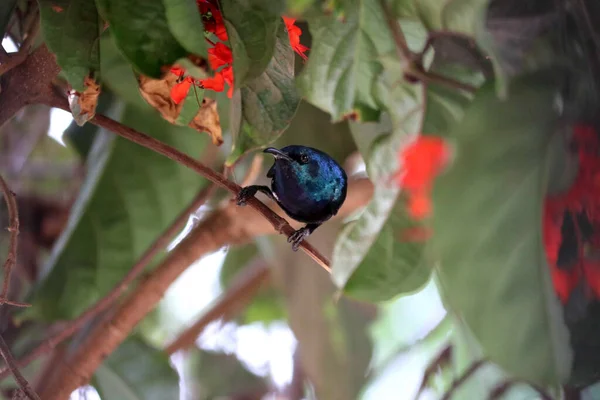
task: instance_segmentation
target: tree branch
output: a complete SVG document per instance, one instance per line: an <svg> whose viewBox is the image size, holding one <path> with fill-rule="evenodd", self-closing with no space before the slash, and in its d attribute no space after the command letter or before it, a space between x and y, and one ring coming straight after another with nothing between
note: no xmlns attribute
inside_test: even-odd
<svg viewBox="0 0 600 400"><path fill-rule="evenodd" d="M140 284L119 306L111 320L100 324L89 334L69 361L62 374L58 376L43 398L50 400L67 399L76 388L86 384L105 357L116 349L145 315L151 311L161 299L165 292L175 279L190 265L204 255L217 250L226 244L243 244L257 236L276 233L272 225L253 208L239 207L231 202L228 206L212 213L195 228ZM359 179L350 182L347 199L335 218L341 218L367 204L372 195L373 187L369 179Z"/></svg>
<svg viewBox="0 0 600 400"><path fill-rule="evenodd" d="M8 346L0 334L0 354L3 358L8 366L21 390L25 393L28 398L32 400L40 400L39 396L34 392L27 381L20 372L12 355Z"/></svg>
<svg viewBox="0 0 600 400"><path fill-rule="evenodd" d="M70 337L80 330L90 319L106 311L127 289L133 280L135 280L151 261L155 257L157 253L166 248L172 239L186 224L190 215L209 199L215 188L214 184L200 191L196 197L186 209L181 212L175 220L150 246L118 284L103 298L74 320L70 321L66 328L55 335L45 340L16 363L20 367L24 367L42 355L51 351L62 342ZM0 379L5 378L10 371L7 367L0 371Z"/></svg>
<svg viewBox="0 0 600 400"><path fill-rule="evenodd" d="M0 175L0 187L7 205L9 220L9 226L8 230L10 233L9 247L8 251L7 258L4 264L4 277L2 291L0 294L0 305L7 304L22 307L28 307L28 304L21 303L12 301L8 299L8 293L10 282L12 269L16 263L17 257L17 250L18 244L17 237L19 233L19 225L18 210L15 195L10 189L3 178Z"/></svg>
<svg viewBox="0 0 600 400"><path fill-rule="evenodd" d="M116 134L135 143L152 150L177 162L191 169L234 195L238 194L241 187L200 162L170 146L107 117L103 115L97 114L89 121ZM263 203L255 198L251 198L246 203L263 215L279 233L290 237L295 231L286 220L278 215ZM330 261L305 240L300 245L304 252L328 272L330 272ZM44 99L48 105L70 111L67 101L55 94L50 98Z"/></svg>
<svg viewBox="0 0 600 400"><path fill-rule="evenodd" d="M247 306L258 292L270 279L270 270L268 264L263 260L258 260L242 270L236 277L231 287L217 300L215 304L196 321L193 325L188 328L181 334L170 344L165 348L165 352L170 355L181 349L186 349L193 346L196 340L209 323L220 318L228 319L233 317Z"/></svg>
<svg viewBox="0 0 600 400"><path fill-rule="evenodd" d="M1 88L0 97L0 127L11 118L26 105L36 103L41 103L43 98L49 98L52 93L51 81L56 77L60 70L53 55L49 51L44 43L31 53L19 67L11 70L0 76L0 84Z"/></svg>

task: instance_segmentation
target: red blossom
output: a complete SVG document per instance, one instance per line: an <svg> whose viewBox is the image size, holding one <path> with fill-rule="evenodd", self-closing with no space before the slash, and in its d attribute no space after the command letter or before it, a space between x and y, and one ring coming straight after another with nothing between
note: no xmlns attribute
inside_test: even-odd
<svg viewBox="0 0 600 400"><path fill-rule="evenodd" d="M191 87L194 82L192 78L188 76L182 81L175 84L172 88L170 94L171 98L176 105L183 101L186 97Z"/></svg>
<svg viewBox="0 0 600 400"><path fill-rule="evenodd" d="M208 60L211 67L215 71L222 66L229 64L233 62L233 58L231 49L224 44L219 42L212 47L208 49Z"/></svg>
<svg viewBox="0 0 600 400"><path fill-rule="evenodd" d="M221 73L217 72L214 77L200 80L199 81L200 86L205 89L213 90L217 92L220 92L224 90L224 84L225 82Z"/></svg>
<svg viewBox="0 0 600 400"><path fill-rule="evenodd" d="M583 284L586 295L600 298L600 264L586 255L586 247L596 252L600 247L600 156L598 152L600 145L598 134L592 127L579 125L574 127L573 134L573 143L576 147L579 164L578 173L572 185L567 192L546 198L544 205L543 228L544 245L554 288L561 301L565 303L569 300L571 293L578 285ZM566 262L558 258L565 241L562 230L566 215L573 219L574 231L566 234L575 236L576 242L575 249L566 248L574 253L568 265L561 265ZM583 219L591 226L591 233L583 234L583 230L580 224Z"/></svg>
<svg viewBox="0 0 600 400"><path fill-rule="evenodd" d="M301 44L300 43L300 37L302 33L301 29L295 25L295 19L283 16L283 19L287 29L291 47L294 48L292 49L306 61L308 57L304 54L309 48Z"/></svg>
<svg viewBox="0 0 600 400"><path fill-rule="evenodd" d="M419 136L404 148L399 155L400 171L393 177L402 189L406 191L408 195L408 210L411 216L415 219L422 219L431 214L431 205L430 194L434 179L446 165L449 160L449 149L447 144L442 138L433 136Z"/></svg>
<svg viewBox="0 0 600 400"><path fill-rule="evenodd" d="M198 7L202 16L205 30L214 34L222 41L227 41L228 38L221 11L219 9L216 1L204 0L197 0Z"/></svg>

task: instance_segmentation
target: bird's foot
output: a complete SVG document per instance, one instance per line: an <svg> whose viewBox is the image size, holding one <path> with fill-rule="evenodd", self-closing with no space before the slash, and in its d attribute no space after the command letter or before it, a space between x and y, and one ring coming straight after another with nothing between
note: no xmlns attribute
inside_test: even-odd
<svg viewBox="0 0 600 400"><path fill-rule="evenodd" d="M249 186L242 188L238 194L236 200L237 205L240 206L245 206L248 199L252 197L257 193L257 189L256 186Z"/></svg>
<svg viewBox="0 0 600 400"><path fill-rule="evenodd" d="M307 227L303 227L303 228L296 230L293 234L288 237L288 243L292 243L292 249L295 253L297 251L300 245L305 238L310 235L311 231L311 229Z"/></svg>

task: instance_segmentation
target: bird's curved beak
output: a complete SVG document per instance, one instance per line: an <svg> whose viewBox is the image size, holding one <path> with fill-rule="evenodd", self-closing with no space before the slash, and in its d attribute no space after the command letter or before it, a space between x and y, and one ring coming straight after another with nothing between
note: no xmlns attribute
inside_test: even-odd
<svg viewBox="0 0 600 400"><path fill-rule="evenodd" d="M269 147L262 151L266 153L273 155L276 159L283 159L290 162L294 161L291 157L277 149L272 147Z"/></svg>

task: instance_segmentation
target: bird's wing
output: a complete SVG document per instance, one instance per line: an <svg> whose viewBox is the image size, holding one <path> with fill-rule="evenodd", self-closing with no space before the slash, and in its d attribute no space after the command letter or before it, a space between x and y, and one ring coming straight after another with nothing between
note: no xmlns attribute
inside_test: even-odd
<svg viewBox="0 0 600 400"><path fill-rule="evenodd" d="M269 178L274 178L275 174L275 163L268 171L266 175Z"/></svg>

